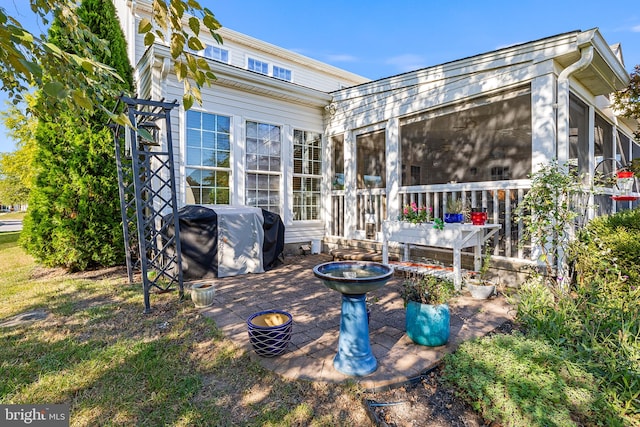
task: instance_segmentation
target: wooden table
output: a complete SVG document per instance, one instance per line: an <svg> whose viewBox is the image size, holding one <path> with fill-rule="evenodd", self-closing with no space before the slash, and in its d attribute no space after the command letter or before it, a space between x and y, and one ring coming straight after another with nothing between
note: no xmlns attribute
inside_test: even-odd
<svg viewBox="0 0 640 427"><path fill-rule="evenodd" d="M485 242L501 228L501 224L493 224L475 225L468 223L445 223L443 230L435 229L433 223L414 224L402 221L384 221L382 225L383 239L383 247L382 262L388 265L388 241L404 243L404 261L408 261L411 244L418 245L453 249L453 259L454 283L456 290L460 290L462 285L461 250L468 247L474 247L474 267L476 271L480 269L482 260L482 248Z"/></svg>

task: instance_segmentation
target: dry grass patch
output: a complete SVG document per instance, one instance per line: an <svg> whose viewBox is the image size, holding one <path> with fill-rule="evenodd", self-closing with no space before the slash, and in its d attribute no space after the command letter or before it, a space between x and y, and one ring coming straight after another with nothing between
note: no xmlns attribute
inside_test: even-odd
<svg viewBox="0 0 640 427"><path fill-rule="evenodd" d="M71 426L116 425L173 425L177 426L216 425L276 426L281 425L369 425L359 389L351 385L320 385L305 381L285 380L264 369L222 335L213 321L202 316L189 301L180 301L176 292L152 295L153 314L144 315L141 285L128 285L125 269L109 269L79 274L68 274L61 270L40 268L16 246L17 236L0 236L0 256L18 260L11 268L3 262L0 273L0 339L4 343L0 350L0 403L67 403L71 405ZM45 313L41 318L7 323L31 312Z"/></svg>

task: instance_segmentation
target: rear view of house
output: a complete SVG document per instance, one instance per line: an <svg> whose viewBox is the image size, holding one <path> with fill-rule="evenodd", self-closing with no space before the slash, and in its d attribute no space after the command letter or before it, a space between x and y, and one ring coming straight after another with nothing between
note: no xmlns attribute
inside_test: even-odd
<svg viewBox="0 0 640 427"><path fill-rule="evenodd" d="M435 216L443 216L447 198L461 198L468 207L486 207L490 221L503 225L494 242L496 256L511 259L529 259L531 251L518 244L522 230L511 214L530 186L529 175L553 159L568 163L584 176L586 184L592 183L598 167L610 169L640 156L640 145L630 137L638 123L616 116L609 106L609 94L625 87L629 81L620 46L610 47L598 29L574 31L374 81L224 28L219 31L225 43L219 46L212 38L198 55L206 59L218 79L213 85L202 89L203 104L186 111L181 107L172 112L178 203L185 204L257 206L279 214L285 225L285 243L298 244L323 239L327 246L380 242L382 221L397 218L403 205L412 202L432 207ZM140 19L151 16L151 0L114 0L127 40L140 98L182 99L183 86L176 78L168 45L158 42L147 48L136 31ZM594 197L592 215L633 207L631 202L614 202L607 194Z"/></svg>

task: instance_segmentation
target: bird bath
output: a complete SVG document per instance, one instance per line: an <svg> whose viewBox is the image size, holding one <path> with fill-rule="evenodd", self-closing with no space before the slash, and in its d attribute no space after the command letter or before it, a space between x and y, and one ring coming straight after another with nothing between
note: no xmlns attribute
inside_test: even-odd
<svg viewBox="0 0 640 427"><path fill-rule="evenodd" d="M366 305L366 293L384 286L393 274L393 269L386 265L374 262L348 261L335 261L317 265L313 269L315 276L321 279L324 285L342 294L341 321L338 347L338 351L334 359L334 367L339 371L347 375L362 376L375 372L378 363L371 350Z"/></svg>

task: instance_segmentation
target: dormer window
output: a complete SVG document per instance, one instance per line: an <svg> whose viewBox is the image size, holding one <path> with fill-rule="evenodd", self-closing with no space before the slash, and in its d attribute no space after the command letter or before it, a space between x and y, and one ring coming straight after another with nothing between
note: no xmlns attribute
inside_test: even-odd
<svg viewBox="0 0 640 427"><path fill-rule="evenodd" d="M227 63L229 62L229 52L227 49L223 49L215 46L210 45L206 45L204 52L204 56L211 59L222 62Z"/></svg>
<svg viewBox="0 0 640 427"><path fill-rule="evenodd" d="M257 60L253 58L248 58L248 69L262 74L268 75L268 67L269 69L268 63Z"/></svg>
<svg viewBox="0 0 640 427"><path fill-rule="evenodd" d="M288 81L291 81L291 70L273 65L273 77Z"/></svg>

